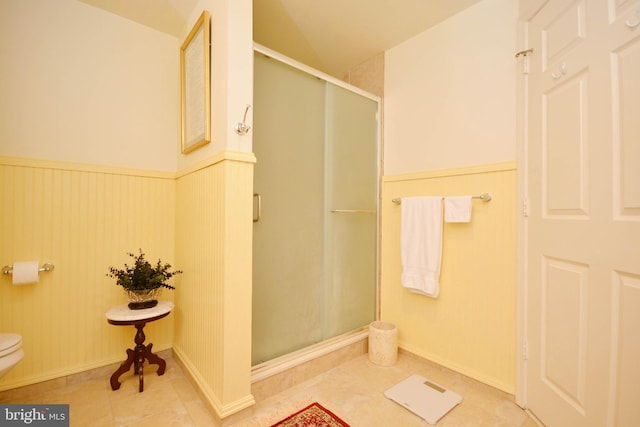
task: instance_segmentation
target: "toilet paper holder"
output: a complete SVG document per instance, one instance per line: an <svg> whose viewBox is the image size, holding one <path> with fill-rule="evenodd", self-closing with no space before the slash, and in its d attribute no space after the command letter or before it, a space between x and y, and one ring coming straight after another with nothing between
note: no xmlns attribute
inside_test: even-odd
<svg viewBox="0 0 640 427"><path fill-rule="evenodd" d="M45 272L52 271L55 267L53 263L45 263L37 270L40 272ZM7 275L9 275L13 273L13 265L5 265L2 269L2 274Z"/></svg>

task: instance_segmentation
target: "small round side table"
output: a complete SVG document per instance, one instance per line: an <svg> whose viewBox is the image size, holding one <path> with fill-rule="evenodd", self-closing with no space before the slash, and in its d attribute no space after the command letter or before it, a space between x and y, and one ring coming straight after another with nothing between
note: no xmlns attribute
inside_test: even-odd
<svg viewBox="0 0 640 427"><path fill-rule="evenodd" d="M148 360L150 364L158 365L157 375L163 375L166 367L166 362L151 351L153 343L144 346L145 336L143 329L146 324L165 317L169 314L174 307L174 302L164 301L151 308L136 310L129 309L127 305L116 306L107 311L106 315L108 322L113 325L134 325L137 330L134 341L136 345L133 349L126 349L128 357L112 375L110 379L112 390L117 390L120 386L119 378L123 373L128 372L133 364L134 368L134 374L139 376L139 392L143 392L144 385L143 376L143 365L145 360Z"/></svg>

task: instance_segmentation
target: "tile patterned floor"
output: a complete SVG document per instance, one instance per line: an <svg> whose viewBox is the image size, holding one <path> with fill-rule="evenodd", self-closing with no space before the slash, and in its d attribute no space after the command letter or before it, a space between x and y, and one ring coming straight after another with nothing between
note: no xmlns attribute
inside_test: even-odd
<svg viewBox="0 0 640 427"><path fill-rule="evenodd" d="M382 367L372 364L365 355L340 365L322 374L266 399L255 406L253 415L236 425L240 427L260 427L279 420L294 411L292 407L301 408L314 401L319 402L353 427L424 427L430 424L385 397L382 392L413 374L419 374L463 396L463 401L437 423L437 427L535 427L539 425L513 402L512 396L447 369L402 352L393 367Z"/></svg>
<svg viewBox="0 0 640 427"><path fill-rule="evenodd" d="M169 352L160 354L167 362L165 374L161 376L156 375L157 365L145 365L144 388L142 393L138 393L138 380L132 370L120 377L121 386L119 390L111 390L109 378L119 365L114 365L59 379L21 388L0 392L0 403L63 404L70 404L70 426L75 427L151 427L176 426L185 427L216 426L214 418L200 397Z"/></svg>
<svg viewBox="0 0 640 427"><path fill-rule="evenodd" d="M370 363L366 355L345 363L289 389L269 397L255 405L243 419L224 424L242 427L268 426L315 400L332 411L353 427L414 427L426 427L427 423L383 396L383 391L415 372L462 395L464 401L438 422L437 427L534 427L538 425L513 403L513 398L507 394L446 369L402 353L393 367L380 367ZM145 390L139 394L137 378L130 374L121 376L122 386L118 391L112 391L109 385L109 378L115 367L108 367L69 377L0 393L0 403L70 404L71 427L93 426L117 427L172 426L189 427L216 426L215 420L170 353L162 355L168 363L164 377L155 375L155 365L145 369Z"/></svg>

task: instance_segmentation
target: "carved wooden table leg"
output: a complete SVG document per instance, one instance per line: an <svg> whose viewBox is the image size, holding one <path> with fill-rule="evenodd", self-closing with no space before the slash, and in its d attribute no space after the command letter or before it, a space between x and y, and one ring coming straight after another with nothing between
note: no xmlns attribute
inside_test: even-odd
<svg viewBox="0 0 640 427"><path fill-rule="evenodd" d="M109 323L115 325L134 325L137 331L134 339L135 345L134 349L127 349L127 358L113 374L110 379L112 390L116 390L120 388L119 376L129 371L132 365L134 366L134 375L137 375L139 380L139 392L144 391L144 361L147 360L151 364L158 365L157 374L160 376L164 374L166 367L166 362L156 354L152 353L152 343L144 344L146 338L143 329L146 323L160 319L168 315L173 307L173 303L165 302L153 308L133 314L132 311L123 306L117 307L107 312L107 318ZM131 318L132 314L136 317Z"/></svg>
<svg viewBox="0 0 640 427"><path fill-rule="evenodd" d="M128 357L112 375L110 379L110 383L113 390L118 390L121 384L118 380L120 376L124 373L129 371L132 365L136 359L135 356L135 352L130 349L126 350Z"/></svg>
<svg viewBox="0 0 640 427"><path fill-rule="evenodd" d="M142 392L144 387L143 369L145 357L145 347L144 342L146 338L143 329L146 323L144 322L139 322L135 324L137 331L135 338L136 348L135 346L136 362L134 368L134 373L139 376L139 392Z"/></svg>
<svg viewBox="0 0 640 427"><path fill-rule="evenodd" d="M160 376L164 374L166 367L166 362L156 354L152 353L152 348L153 344L151 343L145 347L145 357L149 362L149 364L153 364L158 365L157 374Z"/></svg>
<svg viewBox="0 0 640 427"><path fill-rule="evenodd" d="M137 322L135 325L137 332L135 338L136 345L135 350L127 350L128 355L130 351L134 354L133 358L134 368L134 374L139 376L139 392L144 391L144 361L148 360L150 364L155 364L159 366L157 372L159 376L164 374L166 366L166 362L151 351L153 344L151 343L145 346L144 342L146 338L143 329L147 322ZM127 369L132 365L129 361Z"/></svg>

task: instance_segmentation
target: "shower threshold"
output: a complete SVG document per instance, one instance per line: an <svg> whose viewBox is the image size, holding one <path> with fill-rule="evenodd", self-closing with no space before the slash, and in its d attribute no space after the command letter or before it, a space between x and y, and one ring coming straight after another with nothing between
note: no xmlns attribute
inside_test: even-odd
<svg viewBox="0 0 640 427"><path fill-rule="evenodd" d="M293 352L253 366L251 372L251 382L254 383L293 368L307 362L338 350L360 341L365 340L368 335L368 325L355 330Z"/></svg>

